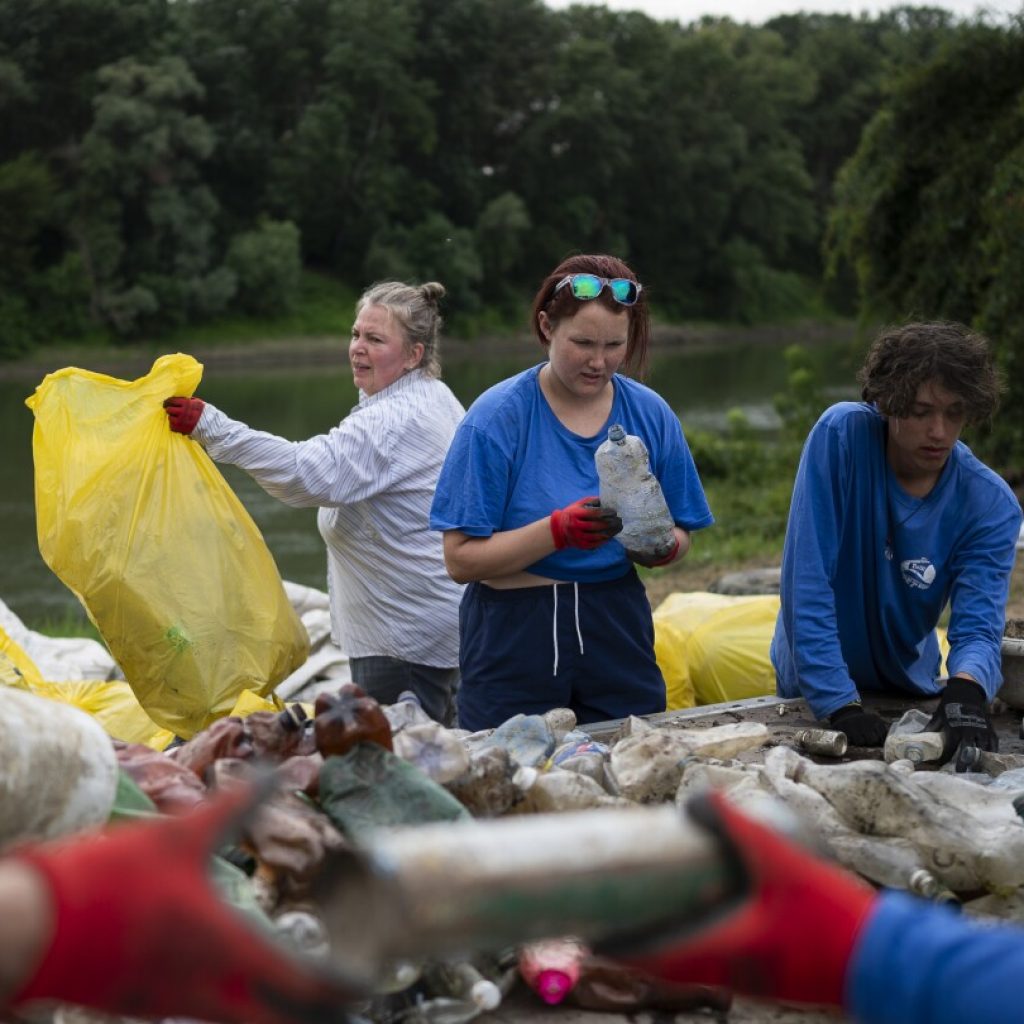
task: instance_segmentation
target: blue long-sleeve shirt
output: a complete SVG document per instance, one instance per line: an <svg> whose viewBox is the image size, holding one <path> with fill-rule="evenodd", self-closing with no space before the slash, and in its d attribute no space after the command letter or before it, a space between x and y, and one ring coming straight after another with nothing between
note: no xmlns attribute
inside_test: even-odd
<svg viewBox="0 0 1024 1024"><path fill-rule="evenodd" d="M963 1024L968 1021L994 1024L1021 1020L1024 1010L1019 981L1024 977L1024 929L981 922L899 892L884 892L861 933L847 971L845 1004L853 1018L865 1024Z"/></svg>
<svg viewBox="0 0 1024 1024"><path fill-rule="evenodd" d="M858 698L858 691L899 691L928 696L939 690L940 653L935 628L948 600L950 604L948 672L971 674L992 698L1001 683L1000 649L1010 577L1021 520L1021 508L1006 482L977 459L963 443L957 441L933 490L923 498L911 496L899 484L886 459L886 421L871 404L844 402L827 409L807 438L796 477L782 561L781 606L771 649L780 696L803 696L820 719Z"/></svg>

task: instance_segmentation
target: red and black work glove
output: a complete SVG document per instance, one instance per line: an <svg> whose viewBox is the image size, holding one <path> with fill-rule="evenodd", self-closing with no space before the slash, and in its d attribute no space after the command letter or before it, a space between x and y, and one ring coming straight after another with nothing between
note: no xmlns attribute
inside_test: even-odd
<svg viewBox="0 0 1024 1024"><path fill-rule="evenodd" d="M880 747L884 745L889 727L883 719L874 712L866 711L858 700L841 708L829 716L829 722L833 729L844 732L851 746L870 747Z"/></svg>
<svg viewBox="0 0 1024 1024"><path fill-rule="evenodd" d="M875 891L850 873L824 862L738 811L719 793L708 791L686 804L688 816L715 836L726 859L741 880L740 894L709 921L697 921L683 933L661 934L641 953L615 954L630 965L670 981L720 986L754 998L774 1001L842 1007L848 966L860 933L877 899Z"/></svg>
<svg viewBox="0 0 1024 1024"><path fill-rule="evenodd" d="M594 549L610 540L622 530L622 521L614 509L601 507L598 496L590 496L579 500L562 509L553 511L550 517L551 530L556 549L560 550L570 547L588 550Z"/></svg>
<svg viewBox="0 0 1024 1024"><path fill-rule="evenodd" d="M979 750L998 751L998 739L990 719L987 707L987 696L980 684L963 676L952 676L941 693L938 708L926 727L927 731L942 732L945 739L940 763L945 764L956 754L955 772L965 772L974 765Z"/></svg>
<svg viewBox="0 0 1024 1024"><path fill-rule="evenodd" d="M10 1002L16 1008L41 999L67 1002L125 1017L152 1018L182 1017L227 1024L285 1024L345 1021L344 1006L359 994L344 979L313 963L304 964L220 899L208 881L210 857L253 810L260 793L246 785L187 814L15 850L9 856L37 870L49 889L54 918L54 931L35 971Z"/></svg>
<svg viewBox="0 0 1024 1024"><path fill-rule="evenodd" d="M651 555L631 551L627 549L627 556L635 563L648 568L653 568L666 565L674 560L679 550L680 545L678 537L674 537L672 545L662 550L657 550Z"/></svg>
<svg viewBox="0 0 1024 1024"><path fill-rule="evenodd" d="M206 404L203 400L193 397L170 397L163 402L163 407L167 413L170 429L181 434L190 435L201 417Z"/></svg>

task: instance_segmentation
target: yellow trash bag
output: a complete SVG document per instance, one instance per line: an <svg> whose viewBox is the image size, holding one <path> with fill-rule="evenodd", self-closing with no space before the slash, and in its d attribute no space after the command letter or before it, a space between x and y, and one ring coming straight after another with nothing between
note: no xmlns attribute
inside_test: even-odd
<svg viewBox="0 0 1024 1024"><path fill-rule="evenodd" d="M654 613L656 659L666 681L668 710L774 694L776 690L775 673L768 656L780 603L777 595L731 596L702 592L676 593L667 596Z"/></svg>
<svg viewBox="0 0 1024 1024"><path fill-rule="evenodd" d="M36 685L43 683L42 676L36 664L18 643L14 641L0 625L0 684L12 686L21 689L30 690Z"/></svg>
<svg viewBox="0 0 1024 1024"><path fill-rule="evenodd" d="M262 697L251 691L244 691L239 697L230 713L234 717L244 718L256 712L281 712L289 705L275 694L272 694L268 697ZM297 703L303 710L309 720L314 717L315 705L307 702L292 702Z"/></svg>
<svg viewBox="0 0 1024 1024"><path fill-rule="evenodd" d="M5 685L74 706L92 716L111 737L133 743L142 743L156 750L164 750L174 737L173 732L159 729L145 713L125 681L81 680L61 682L44 681L38 668L26 652L0 626L0 686Z"/></svg>
<svg viewBox="0 0 1024 1024"><path fill-rule="evenodd" d="M231 710L241 692L250 689L264 695L308 658L308 634L288 601L277 568L255 524L199 444L169 429L162 403L169 395L192 395L201 378L202 366L181 353L158 358L149 374L130 383L72 367L47 376L26 403L35 415L33 446L38 544L45 562L79 598L151 720L187 739Z"/></svg>

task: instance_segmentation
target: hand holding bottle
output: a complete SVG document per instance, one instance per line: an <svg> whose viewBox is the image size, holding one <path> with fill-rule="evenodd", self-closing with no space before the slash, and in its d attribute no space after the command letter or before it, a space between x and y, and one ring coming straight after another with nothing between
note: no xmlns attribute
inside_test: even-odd
<svg viewBox="0 0 1024 1024"><path fill-rule="evenodd" d="M967 771L973 762L970 750L998 751L998 739L991 722L986 705L986 695L980 684L964 676L953 676L948 681L941 695L938 708L926 728L927 731L941 731L946 739L939 764L945 764L956 754L956 772Z"/></svg>
<svg viewBox="0 0 1024 1024"><path fill-rule="evenodd" d="M602 506L597 495L580 499L562 509L552 511L550 519L552 536L557 550L562 550L568 547L590 550L594 549L610 540L622 530L622 522L615 509Z"/></svg>
<svg viewBox="0 0 1024 1024"><path fill-rule="evenodd" d="M721 794L712 792L694 798L686 807L691 818L712 833L721 844L723 856L732 862L745 883L740 899L703 926L690 927L682 934L651 937L644 952L616 953L617 957L644 971L670 981L716 985L761 999L842 1007L847 971L858 938L878 899L873 889L852 875L821 860L733 808Z"/></svg>

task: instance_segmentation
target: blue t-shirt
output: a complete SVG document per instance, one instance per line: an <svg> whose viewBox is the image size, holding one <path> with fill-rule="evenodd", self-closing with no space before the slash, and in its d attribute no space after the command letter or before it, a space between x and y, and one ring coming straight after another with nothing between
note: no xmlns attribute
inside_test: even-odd
<svg viewBox="0 0 1024 1024"><path fill-rule="evenodd" d="M902 893L887 892L882 894L859 937L847 970L844 1004L854 1019L865 1024L963 1024L968 1021L1001 1024L1021 1020L1020 978L1024 975L1024 929L979 921Z"/></svg>
<svg viewBox="0 0 1024 1024"><path fill-rule="evenodd" d="M1005 481L978 460L962 442L955 445L935 487L922 499L902 490L886 458L886 421L872 404L845 402L833 406L824 413L807 438L796 477L782 560L781 606L771 649L780 696L803 696L820 719L857 698L857 691L899 690L928 696L939 690L940 653L935 627L948 600L950 604L948 673L969 672L993 697L1001 682L1000 648L1010 579L1022 509Z"/></svg>
<svg viewBox="0 0 1024 1024"><path fill-rule="evenodd" d="M476 538L530 524L583 497L598 494L599 486L594 457L611 424L620 423L628 433L641 437L650 454L651 470L660 482L675 524L689 531L711 525L713 519L678 418L656 392L624 376L614 375L614 400L607 424L592 437L582 437L568 430L553 413L540 388L539 375L543 363L489 388L474 402L456 432L439 477L429 523L437 531L457 530ZM610 542L590 551L569 548L555 552L528 567L527 571L559 581L598 582L619 578L631 567L623 546Z"/></svg>

